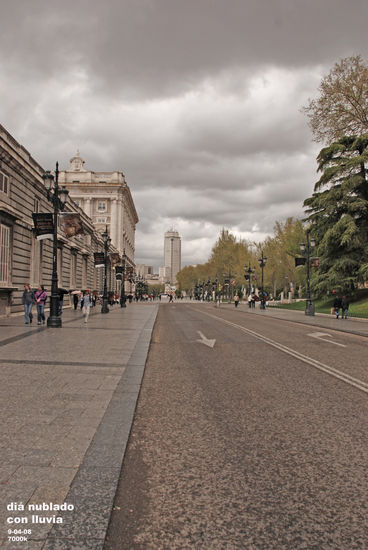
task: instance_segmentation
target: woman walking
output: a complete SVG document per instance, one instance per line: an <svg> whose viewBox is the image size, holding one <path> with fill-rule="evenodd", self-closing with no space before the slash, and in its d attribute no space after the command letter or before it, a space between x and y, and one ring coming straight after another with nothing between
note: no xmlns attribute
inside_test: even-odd
<svg viewBox="0 0 368 550"><path fill-rule="evenodd" d="M37 290L35 294L36 305L37 309L37 324L41 326L41 321L44 325L45 323L45 318L44 311L45 305L47 298L47 294L44 288L44 285L39 285Z"/></svg>
<svg viewBox="0 0 368 550"><path fill-rule="evenodd" d="M83 298L82 297L83 303L83 310L84 322L87 324L90 311L90 309L93 305L93 301L88 289L86 289Z"/></svg>
<svg viewBox="0 0 368 550"><path fill-rule="evenodd" d="M25 320L25 324L32 324L33 316L32 311L32 307L35 302L35 297L34 293L31 289L30 285L27 282L24 286L24 290L22 298L22 303L24 306Z"/></svg>

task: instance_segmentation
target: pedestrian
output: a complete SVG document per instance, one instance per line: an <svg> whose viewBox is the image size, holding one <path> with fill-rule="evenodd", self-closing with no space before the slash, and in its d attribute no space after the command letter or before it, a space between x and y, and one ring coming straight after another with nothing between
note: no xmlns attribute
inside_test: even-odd
<svg viewBox="0 0 368 550"><path fill-rule="evenodd" d="M25 323L26 324L32 324L33 317L32 310L33 305L35 302L35 296L33 291L28 283L27 282L24 286L24 291L22 297L22 304L24 305Z"/></svg>
<svg viewBox="0 0 368 550"><path fill-rule="evenodd" d="M169 303L172 302L173 302L173 296L171 293L169 296Z"/></svg>
<svg viewBox="0 0 368 550"><path fill-rule="evenodd" d="M255 294L252 294L251 299L251 307L254 308L255 308L256 296Z"/></svg>
<svg viewBox="0 0 368 550"><path fill-rule="evenodd" d="M62 288L58 288L59 307L58 314L60 316L62 315L63 303L63 301L64 295L68 293L69 292Z"/></svg>
<svg viewBox="0 0 368 550"><path fill-rule="evenodd" d="M333 303L334 313L337 320L339 317L340 309L342 306L342 299L337 296L336 296Z"/></svg>
<svg viewBox="0 0 368 550"><path fill-rule="evenodd" d="M73 293L73 302L74 310L77 310L79 298L79 294L75 293L74 295Z"/></svg>
<svg viewBox="0 0 368 550"><path fill-rule="evenodd" d="M90 309L93 305L93 302L89 289L86 289L83 298L83 302L82 311L83 309L84 322L87 324L90 311Z"/></svg>
<svg viewBox="0 0 368 550"><path fill-rule="evenodd" d="M47 294L44 288L44 285L40 285L39 284L38 289L35 293L35 297L37 310L37 323L38 325L45 324L45 316L44 311L45 305L47 298Z"/></svg>
<svg viewBox="0 0 368 550"><path fill-rule="evenodd" d="M251 308L252 306L252 294L249 294L248 297L248 307Z"/></svg>
<svg viewBox="0 0 368 550"><path fill-rule="evenodd" d="M239 296L236 294L234 297L234 301L235 307L237 307L239 303Z"/></svg>
<svg viewBox="0 0 368 550"><path fill-rule="evenodd" d="M348 311L350 303L348 298L345 295L344 297L343 295L341 304L342 308L342 319L347 319L348 317Z"/></svg>

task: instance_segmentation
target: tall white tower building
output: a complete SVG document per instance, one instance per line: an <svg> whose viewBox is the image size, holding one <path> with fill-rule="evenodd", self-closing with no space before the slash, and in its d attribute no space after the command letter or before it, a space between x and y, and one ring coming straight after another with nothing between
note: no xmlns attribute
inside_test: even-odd
<svg viewBox="0 0 368 550"><path fill-rule="evenodd" d="M175 285L177 281L176 279L176 275L181 269L181 239L178 232L172 229L165 233L164 238L164 264L166 271L167 281L170 281L170 284Z"/></svg>

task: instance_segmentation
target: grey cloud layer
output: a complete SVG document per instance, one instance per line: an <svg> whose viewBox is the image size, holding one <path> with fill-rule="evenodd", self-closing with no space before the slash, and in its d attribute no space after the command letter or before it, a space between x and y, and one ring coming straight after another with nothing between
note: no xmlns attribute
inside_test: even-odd
<svg viewBox="0 0 368 550"><path fill-rule="evenodd" d="M79 147L89 170L123 170L130 185L140 218L137 234L137 261L158 265L162 262L163 231L174 225L182 235L184 261L196 263L205 260L222 227L228 227L240 236L255 240L271 232L275 221L291 215L302 215L302 200L311 193L317 177L315 158L319 148L314 145L300 108L316 93L321 78L339 58L358 53L368 58L366 31L367 1L317 0L138 0L66 0L59 2L40 0L2 0L0 44L0 121L31 153L45 168L53 168L56 159L64 169Z"/></svg>

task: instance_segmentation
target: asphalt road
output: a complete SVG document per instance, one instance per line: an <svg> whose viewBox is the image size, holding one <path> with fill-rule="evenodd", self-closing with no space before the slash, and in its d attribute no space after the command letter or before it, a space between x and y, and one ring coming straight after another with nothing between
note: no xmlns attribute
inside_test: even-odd
<svg viewBox="0 0 368 550"><path fill-rule="evenodd" d="M368 444L366 430L368 409L367 338L249 314L235 309L217 309L210 305L181 305L165 304L160 307L149 354L143 383L104 550L177 550L269 549L348 550L368 548L367 458Z"/></svg>

